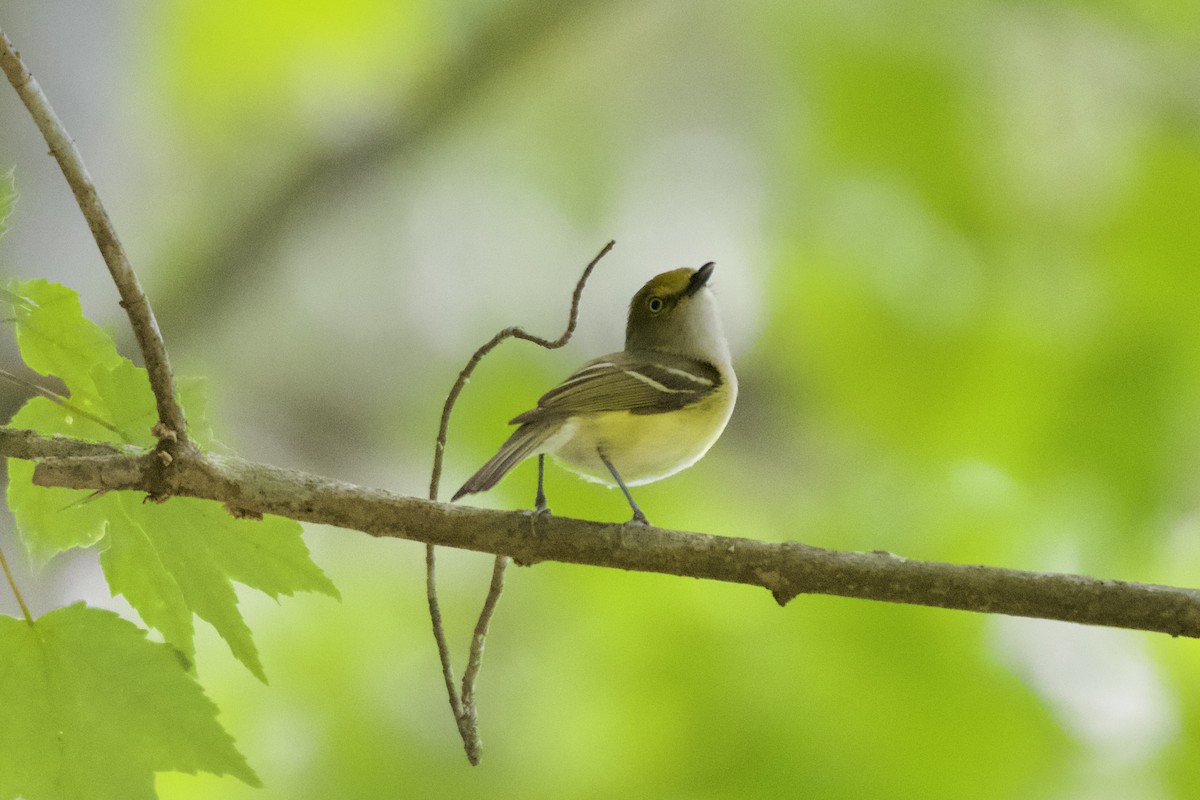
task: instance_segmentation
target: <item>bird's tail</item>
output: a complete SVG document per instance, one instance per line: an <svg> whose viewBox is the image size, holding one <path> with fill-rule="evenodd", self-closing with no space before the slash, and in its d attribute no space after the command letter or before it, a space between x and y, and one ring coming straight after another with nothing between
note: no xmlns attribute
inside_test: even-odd
<svg viewBox="0 0 1200 800"><path fill-rule="evenodd" d="M498 452L473 475L465 483L452 497L452 502L466 495L485 491L492 488L501 478L522 461L537 452L540 447L554 430L555 425L539 422L522 424L500 448Z"/></svg>

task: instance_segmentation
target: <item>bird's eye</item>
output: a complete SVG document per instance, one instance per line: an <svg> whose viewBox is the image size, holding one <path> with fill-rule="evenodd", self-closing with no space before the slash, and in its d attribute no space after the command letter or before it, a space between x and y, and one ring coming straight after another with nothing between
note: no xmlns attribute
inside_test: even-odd
<svg viewBox="0 0 1200 800"><path fill-rule="evenodd" d="M662 299L658 297L651 297L648 302L648 307L651 313L657 313L661 311L664 304Z"/></svg>

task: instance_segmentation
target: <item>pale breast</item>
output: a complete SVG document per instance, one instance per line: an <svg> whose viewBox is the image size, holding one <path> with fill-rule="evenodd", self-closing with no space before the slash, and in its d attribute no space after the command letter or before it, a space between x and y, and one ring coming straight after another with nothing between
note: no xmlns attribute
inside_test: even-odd
<svg viewBox="0 0 1200 800"><path fill-rule="evenodd" d="M635 414L628 412L608 412L572 417L546 446L546 451L568 468L586 478L614 486L610 473L597 456L597 447L601 448L620 474L626 485L638 485L662 479L690 466L703 457L723 432L732 412L737 392L736 380L730 374L720 389L700 402L675 411L653 414Z"/></svg>

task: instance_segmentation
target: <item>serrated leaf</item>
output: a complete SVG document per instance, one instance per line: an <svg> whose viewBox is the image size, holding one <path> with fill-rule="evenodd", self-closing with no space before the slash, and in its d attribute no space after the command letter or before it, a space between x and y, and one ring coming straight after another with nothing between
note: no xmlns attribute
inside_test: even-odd
<svg viewBox="0 0 1200 800"><path fill-rule="evenodd" d="M92 546L103 537L109 512L105 496L89 501L92 492L83 490L49 489L35 486L32 482L34 462L9 458L7 497L9 507L16 517L26 549L35 563L41 565L58 553L75 548ZM27 428L50 434L58 433L93 440L103 439L107 431L90 420L65 412L63 407L44 397L35 397L27 401L9 423L14 427Z"/></svg>
<svg viewBox="0 0 1200 800"><path fill-rule="evenodd" d="M77 604L48 613L31 624L22 619L0 618L0 705L5 715L0 730L0 800L83 800L153 800L155 772L173 771L234 776L255 787L260 782L216 719L217 709L193 678L184 671L168 646L148 641L142 630L113 613Z"/></svg>
<svg viewBox="0 0 1200 800"><path fill-rule="evenodd" d="M162 560L149 535L125 514L124 505L118 498L107 504L108 512L118 519L118 535L108 535L101 544L100 562L113 595L123 595L138 612L145 623L161 632L165 640L180 651L189 662L194 662L194 637L193 614L174 575Z"/></svg>
<svg viewBox="0 0 1200 800"><path fill-rule="evenodd" d="M307 553L299 523L278 518L238 521L214 503L177 497L164 504L149 504L134 493L97 494L83 490L49 489L32 485L33 464L10 458L9 504L28 552L39 563L71 548L100 546L102 565L112 593L124 595L145 621L190 660L194 655L193 613L213 625L239 660L260 679L266 679L249 629L239 611L233 580L277 597L304 590L337 596L337 590ZM40 364L60 369L71 395L65 405L34 397L14 416L11 425L86 439L152 446L156 408L145 370L119 356L104 333L83 319L75 293L44 281L29 281L11 287L23 308L14 310L23 355L28 347ZM203 381L180 381L190 432L199 445L210 441ZM86 356L95 359L89 366L75 362ZM57 333L50 337L39 333L52 326Z"/></svg>
<svg viewBox="0 0 1200 800"><path fill-rule="evenodd" d="M209 399L206 379L193 376L177 377L176 384L180 404L185 411L189 437L199 446L206 449L212 446L215 440L208 414Z"/></svg>
<svg viewBox="0 0 1200 800"><path fill-rule="evenodd" d="M94 388L88 373L97 365L115 366L122 360L110 336L98 326L83 317L77 293L66 287L43 280L9 281L7 292L16 325L17 340L24 362L39 374L56 376L69 386L74 403L94 401Z"/></svg>
<svg viewBox="0 0 1200 800"><path fill-rule="evenodd" d="M93 491L37 487L32 482L34 462L9 458L8 504L17 520L24 544L32 559L41 565L60 552L96 544L105 534L112 495L105 495L92 499ZM114 439L111 433L91 420L72 413L47 398L35 397L26 402L9 423L14 427L27 428L50 434L62 434L90 440Z"/></svg>
<svg viewBox="0 0 1200 800"><path fill-rule="evenodd" d="M153 598L156 613L173 607L171 583L178 588L187 608L214 626L236 656L259 678L266 681L249 631L241 616L232 579L275 597L307 590L337 596L336 588L313 563L301 537L302 527L294 521L269 516L261 520L237 520L212 502L177 497L164 504L143 504L130 494L117 496L123 512L110 518L109 536L116 547L127 538L138 543L147 542L170 582L164 582L158 571L143 572L139 563L128 569L127 564L112 558L102 562L111 587L125 595L139 612L148 598ZM191 641L176 641L166 629L146 618L185 653L191 654Z"/></svg>
<svg viewBox="0 0 1200 800"><path fill-rule="evenodd" d="M33 483L34 462L8 459L7 503L17 522L17 528L31 560L38 566L44 566L53 556L71 549L92 546L101 540L105 534L109 512L106 496L90 500L92 493L87 491L37 487Z"/></svg>
<svg viewBox="0 0 1200 800"><path fill-rule="evenodd" d="M151 431L157 421L157 411L146 370L138 367L126 359L122 358L113 365L97 365L90 370L88 376L96 394L96 407L91 410L114 426L126 443L135 444L148 448L154 446L155 440ZM72 389L72 399L76 395Z"/></svg>

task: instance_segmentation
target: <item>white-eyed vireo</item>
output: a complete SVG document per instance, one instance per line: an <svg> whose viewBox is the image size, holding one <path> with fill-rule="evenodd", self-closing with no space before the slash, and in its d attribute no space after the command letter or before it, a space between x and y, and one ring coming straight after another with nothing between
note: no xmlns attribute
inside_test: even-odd
<svg viewBox="0 0 1200 800"><path fill-rule="evenodd" d="M737 384L714 295L707 285L715 266L711 262L696 270L681 268L663 273L650 280L631 300L624 349L586 363L539 399L537 407L519 415L509 422L520 426L499 449L456 493L452 500L491 488L518 463L535 454L539 456L536 510L547 510L543 485L545 453L585 478L621 488L633 509L633 522L648 522L627 487L657 481L692 465L706 453L724 430L736 400Z"/></svg>

